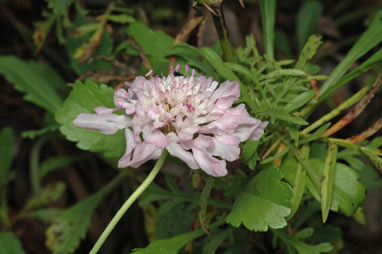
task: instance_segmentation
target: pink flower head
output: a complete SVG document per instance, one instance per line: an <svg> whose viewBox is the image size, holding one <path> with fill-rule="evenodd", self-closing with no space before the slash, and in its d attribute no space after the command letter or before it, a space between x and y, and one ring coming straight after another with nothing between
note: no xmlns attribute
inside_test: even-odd
<svg viewBox="0 0 382 254"><path fill-rule="evenodd" d="M97 130L105 134L113 134L120 129L125 129L127 150L119 162L118 167L138 167L149 160L159 158L164 148L172 155L180 159L193 169L202 169L208 174L217 177L227 175L226 162L238 159L240 152L239 143L248 139L257 141L263 134L268 122L263 122L250 116L243 103L233 108L232 104L240 97L240 87L237 81L226 81L220 85L211 78L207 78L203 76L196 77L193 69L191 76L175 76L173 72L166 77L152 77L148 79L141 76L136 78L132 83L128 83L128 90L122 89L115 90L114 101L116 108L112 109L104 107L95 108L96 114L79 114L73 123L77 127ZM123 115L112 114L119 110L125 110ZM178 65L175 70L179 69Z"/></svg>

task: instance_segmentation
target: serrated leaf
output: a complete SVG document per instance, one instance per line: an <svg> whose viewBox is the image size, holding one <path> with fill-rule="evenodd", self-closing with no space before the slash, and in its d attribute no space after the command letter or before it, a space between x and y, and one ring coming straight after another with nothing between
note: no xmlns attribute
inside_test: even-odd
<svg viewBox="0 0 382 254"><path fill-rule="evenodd" d="M293 115L283 110L277 109L269 109L263 112L266 114L274 118L282 120L286 122L292 123L300 125L308 125L308 122L307 122L302 118L298 116Z"/></svg>
<svg viewBox="0 0 382 254"><path fill-rule="evenodd" d="M30 198L26 204L24 208L26 210L31 210L41 206L46 205L51 202L57 201L61 196L65 190L66 186L64 182L59 182L55 183L52 183L46 186L40 190L40 192Z"/></svg>
<svg viewBox="0 0 382 254"><path fill-rule="evenodd" d="M73 120L81 113L95 113L94 108L98 106L105 106L110 108L114 108L113 96L114 92L112 88L105 85L98 85L91 81L86 81L84 84L80 82L75 83L72 91L62 106L57 112L55 116L57 122L61 124L60 131L64 135L70 140L76 142L78 147L85 150L102 153L107 157L119 157L123 155L126 147L124 134L122 130L113 135L106 135L94 130L89 130L78 128L73 125Z"/></svg>
<svg viewBox="0 0 382 254"><path fill-rule="evenodd" d="M61 106L62 100L53 87L52 83L57 81L57 76L54 70L47 66L40 66L43 64L33 61L27 61L21 60L13 56L0 56L0 74L4 75L7 80L14 85L16 90L26 93L24 99L40 106L53 113ZM52 72L55 78L50 81L48 78L50 74L48 72Z"/></svg>
<svg viewBox="0 0 382 254"><path fill-rule="evenodd" d="M99 192L90 196L63 212L51 226L47 229L46 234L47 239L46 242L47 246L53 251L53 254L65 254L72 253L76 249L79 244L81 239L85 236L87 230L90 224L92 214L101 200L102 196Z"/></svg>
<svg viewBox="0 0 382 254"><path fill-rule="evenodd" d="M49 126L48 126L42 129L34 130L23 131L22 133L22 137L24 138L28 138L33 139L37 137L41 136L47 133L55 131L59 129L59 125L58 124L54 124Z"/></svg>
<svg viewBox="0 0 382 254"><path fill-rule="evenodd" d="M167 52L167 50L171 48L173 44L174 39L170 36L161 31L156 31L152 30L143 24L139 22L131 23L127 29L127 33L134 38L134 39L141 47L145 54L149 56L164 56Z"/></svg>
<svg viewBox="0 0 382 254"><path fill-rule="evenodd" d="M2 185L6 183L7 181L9 170L11 166L12 161L13 141L13 133L11 128L7 127L3 128L0 132L0 162L1 160L0 167L0 184Z"/></svg>
<svg viewBox="0 0 382 254"><path fill-rule="evenodd" d="M321 38L321 36L311 35L313 36L310 36L301 53L295 66L296 69L302 69L307 62L316 54L319 47L322 43Z"/></svg>
<svg viewBox="0 0 382 254"><path fill-rule="evenodd" d="M257 161L259 158L258 154L257 153L257 149L260 143L261 142L257 141L247 140L244 145L242 151L241 157L244 162L245 163L246 163L251 170L254 170L257 163Z"/></svg>
<svg viewBox="0 0 382 254"><path fill-rule="evenodd" d="M268 226L272 228L283 228L286 224L285 217L290 214L290 200L292 196L292 191L290 186L286 183L281 181L282 177L280 170L273 166L261 172L250 180L244 191L237 197L231 211L226 218L226 222L231 224L232 226L237 227L243 224L247 229L255 231L268 231Z"/></svg>
<svg viewBox="0 0 382 254"><path fill-rule="evenodd" d="M66 11L68 6L71 1L72 0L46 0L44 1L48 2L48 8L52 9L55 14L62 15L66 14Z"/></svg>
<svg viewBox="0 0 382 254"><path fill-rule="evenodd" d="M178 254L178 253L186 244L194 239L199 237L203 235L204 233L203 229L199 229L192 232L190 232L183 234L167 239L159 240L152 243L147 246L146 248L142 249L136 249L130 254Z"/></svg>
<svg viewBox="0 0 382 254"><path fill-rule="evenodd" d="M16 237L13 233L9 232L4 232L0 233L0 254L25 254L25 252L22 248L21 242Z"/></svg>

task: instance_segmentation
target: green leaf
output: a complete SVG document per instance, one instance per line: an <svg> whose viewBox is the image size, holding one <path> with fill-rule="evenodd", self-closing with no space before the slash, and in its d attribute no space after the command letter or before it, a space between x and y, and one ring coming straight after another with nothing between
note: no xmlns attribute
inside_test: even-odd
<svg viewBox="0 0 382 254"><path fill-rule="evenodd" d="M327 242L331 243L338 242L342 240L342 233L340 228L335 226L327 225L329 226L325 226L315 227L314 230L313 234L310 236L308 240L311 241L319 243L323 242Z"/></svg>
<svg viewBox="0 0 382 254"><path fill-rule="evenodd" d="M134 38L134 39L141 47L145 54L149 56L164 56L167 52L173 45L173 38L161 31L156 31L152 30L143 24L139 22L135 22L130 25L127 29L127 33Z"/></svg>
<svg viewBox="0 0 382 254"><path fill-rule="evenodd" d="M274 57L274 32L275 16L276 4L276 0L260 0L259 2L260 6L262 25L263 29L264 39L265 54L269 56L272 60Z"/></svg>
<svg viewBox="0 0 382 254"><path fill-rule="evenodd" d="M327 97L334 91L339 88L338 82L354 63L362 56L382 41L382 11L379 10L375 16L371 24L367 30L363 33L342 61L338 64L324 84L320 87L320 93L319 102L323 101Z"/></svg>
<svg viewBox="0 0 382 254"><path fill-rule="evenodd" d="M54 13L58 15L62 15L66 14L67 9L68 5L73 1L69 0L46 0L44 1L48 2L48 8L53 10L53 14Z"/></svg>
<svg viewBox="0 0 382 254"><path fill-rule="evenodd" d="M51 226L47 229L46 234L48 246L53 252L53 254L64 254L73 253L79 244L81 239L85 236L87 230L90 225L91 220L91 216L95 209L101 201L102 196L99 192L90 196L63 212Z"/></svg>
<svg viewBox="0 0 382 254"><path fill-rule="evenodd" d="M260 159L258 155L257 150L258 147L260 142L258 141L247 140L244 145L242 151L241 157L244 162L245 163L246 163L251 170L254 170L258 160Z"/></svg>
<svg viewBox="0 0 382 254"><path fill-rule="evenodd" d="M167 56L171 56L172 55L184 58L189 66L192 67L196 68L208 76L212 77L215 79L217 79L216 75L214 71L209 64L204 61L201 60L199 56L200 54L199 49L185 43L181 43L176 45L175 45L167 51Z"/></svg>
<svg viewBox="0 0 382 254"><path fill-rule="evenodd" d="M321 38L321 36L311 35L313 36L310 36L301 53L295 66L296 69L303 69L303 68L308 61L316 54L318 49L322 43Z"/></svg>
<svg viewBox="0 0 382 254"><path fill-rule="evenodd" d="M32 61L24 61L12 56L0 56L0 74L4 75L7 80L14 85L16 90L26 93L24 99L40 106L53 113L61 106L62 100L55 90L53 83L57 81L57 76L49 72L56 72L48 66L41 66L42 64ZM54 75L55 79L49 80L49 75Z"/></svg>
<svg viewBox="0 0 382 254"><path fill-rule="evenodd" d="M64 135L70 140L76 142L78 147L85 150L89 150L95 152L101 152L107 157L119 157L123 155L126 147L124 133L122 130L113 135L106 135L94 130L90 130L78 128L73 125L73 120L81 113L95 113L94 108L98 106L105 106L110 108L114 108L113 96L114 92L112 88L105 85L98 85L91 81L86 81L84 84L80 82L76 82L71 93L62 106L57 112L55 116L57 122L61 124L60 131Z"/></svg>
<svg viewBox="0 0 382 254"><path fill-rule="evenodd" d="M53 157L50 157L42 162L40 166L39 171L40 179L43 179L43 177L54 170L65 167L71 164L74 160L74 158L66 156L57 156Z"/></svg>
<svg viewBox="0 0 382 254"><path fill-rule="evenodd" d="M179 251L189 242L203 235L204 233L203 229L199 229L192 232L190 232L183 234L167 239L159 240L152 243L147 246L146 248L142 249L137 249L133 250L132 254L178 254Z"/></svg>
<svg viewBox="0 0 382 254"><path fill-rule="evenodd" d="M13 133L11 128L7 127L3 128L0 132L0 162L1 160L0 167L0 184L2 185L6 183L8 178L9 170L11 166L12 162L13 140Z"/></svg>
<svg viewBox="0 0 382 254"><path fill-rule="evenodd" d="M54 125L50 125L42 129L34 130L23 131L22 133L22 137L24 138L28 138L33 139L40 136L44 135L50 132L53 132L59 129L59 125L57 124L52 124Z"/></svg>
<svg viewBox="0 0 382 254"><path fill-rule="evenodd" d="M355 211L359 205L363 202L366 196L365 192L366 190L364 186L358 181L359 177L358 173L346 165L341 163L337 163L336 166L334 176L334 182L332 198L331 210L336 211L339 209L347 216L351 216ZM309 162L310 166L314 168L316 172L318 172L322 176L324 166L324 162L322 160L314 159L310 159Z"/></svg>
<svg viewBox="0 0 382 254"><path fill-rule="evenodd" d="M114 15L110 15L106 18L110 21L123 24L130 23L136 22L135 21L135 20L132 16L125 14L112 14Z"/></svg>
<svg viewBox="0 0 382 254"><path fill-rule="evenodd" d="M232 226L237 227L242 223L247 229L255 231L268 231L268 226L272 228L283 228L286 224L285 217L290 214L290 200L292 196L292 191L290 186L286 183L281 181L282 176L280 170L273 166L261 172L250 180L244 191L237 197L231 211L226 218L226 222L231 224Z"/></svg>
<svg viewBox="0 0 382 254"><path fill-rule="evenodd" d="M325 163L323 171L323 175L321 185L321 204L322 218L324 223L326 222L328 215L333 194L334 177L336 165L337 155L338 149L336 144L332 142L329 142L328 148L328 152L326 156Z"/></svg>
<svg viewBox="0 0 382 254"><path fill-rule="evenodd" d="M70 59L70 64L72 69L79 75L83 74L89 71L94 71L99 70L108 71L112 66L108 63L99 59L94 59L98 56L104 56L111 57L113 48L113 41L111 36L108 30L106 28L102 38L100 44L92 55L93 60L90 62L86 62L78 65L78 59L74 57L76 52L78 48L83 47L84 44L88 43L93 33L87 33L80 36L76 36L71 34L75 34L76 29L83 27L83 25L91 24L91 22L86 22L82 16L78 15L73 23L73 30L68 31L71 36L66 37L66 48L68 52Z"/></svg>
<svg viewBox="0 0 382 254"><path fill-rule="evenodd" d="M315 140L317 139L328 129L331 124L330 122L328 123L327 123L322 126L313 133L307 137L301 140L301 144L305 144Z"/></svg>
<svg viewBox="0 0 382 254"><path fill-rule="evenodd" d="M302 48L306 41L309 36L315 33L317 28L317 24L321 16L322 12L322 5L319 1L315 0L311 0L309 1L305 1L303 5L299 9L297 17L297 24L296 31L299 49L303 49Z"/></svg>
<svg viewBox="0 0 382 254"><path fill-rule="evenodd" d="M205 47L204 47L200 49L200 51L203 57L204 58L209 62L218 73L218 74L226 80L235 81L233 80L239 81L239 78L235 75L233 71L225 65L223 61L212 49Z"/></svg>
<svg viewBox="0 0 382 254"><path fill-rule="evenodd" d="M308 121L307 123L305 120L298 116L292 115L289 113L283 110L275 109L269 109L263 112L266 114L270 116L271 117L282 120L287 122L296 124L301 125L308 125Z"/></svg>
<svg viewBox="0 0 382 254"><path fill-rule="evenodd" d="M31 210L48 204L51 202L57 201L62 195L66 188L66 186L64 182L59 182L55 183L52 183L46 186L42 189L41 188L40 192L30 198L26 204L24 208L26 210Z"/></svg>
<svg viewBox="0 0 382 254"><path fill-rule="evenodd" d="M13 233L9 232L4 232L0 233L0 254L25 254L25 251L23 251L21 243L16 237Z"/></svg>
<svg viewBox="0 0 382 254"><path fill-rule="evenodd" d="M298 95L290 102L287 105L283 106L283 110L287 111L288 112L292 112L301 107L310 101L314 96L316 92L312 90L309 90Z"/></svg>
<svg viewBox="0 0 382 254"><path fill-rule="evenodd" d="M293 186L293 196L291 199L291 212L289 216L288 215L288 219L292 218L293 216L297 211L299 207L305 190L306 182L306 171L301 164L302 163L298 163L296 167ZM302 147L301 151L302 157L303 155L305 159L309 157L309 147L305 145L305 146Z"/></svg>
<svg viewBox="0 0 382 254"><path fill-rule="evenodd" d="M203 254L215 254L218 247L222 244L223 244L224 240L229 237L232 233L232 228L228 229L222 230L220 230L216 232L212 232L209 236L205 238L205 242L203 246L202 253Z"/></svg>
<svg viewBox="0 0 382 254"><path fill-rule="evenodd" d="M328 243L323 243L316 245L311 245L300 241L299 237L302 237L310 235L305 233L309 233L311 232L306 232L300 233L301 231L296 233L292 235L289 235L285 233L280 230L273 230L272 232L277 236L287 245L289 253L296 253L292 251L292 249L296 250L298 254L318 254L330 251L333 247Z"/></svg>

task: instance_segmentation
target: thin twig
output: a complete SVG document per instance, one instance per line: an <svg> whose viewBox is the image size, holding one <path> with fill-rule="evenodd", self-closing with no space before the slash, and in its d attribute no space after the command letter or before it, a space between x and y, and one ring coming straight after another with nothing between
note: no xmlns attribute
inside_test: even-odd
<svg viewBox="0 0 382 254"><path fill-rule="evenodd" d="M382 118L380 118L369 128L363 132L357 135L351 137L345 140L353 143L357 143L366 139L374 134L378 131L382 129Z"/></svg>
<svg viewBox="0 0 382 254"><path fill-rule="evenodd" d="M382 75L379 75L377 79L374 83L371 90L360 100L354 108L343 117L336 123L323 133L322 137L328 137L342 129L344 127L351 122L360 115L371 100L376 92L380 84L382 79Z"/></svg>

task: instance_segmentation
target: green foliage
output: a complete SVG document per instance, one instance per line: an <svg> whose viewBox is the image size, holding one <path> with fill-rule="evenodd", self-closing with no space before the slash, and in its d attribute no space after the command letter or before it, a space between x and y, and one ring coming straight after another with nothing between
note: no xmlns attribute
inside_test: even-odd
<svg viewBox="0 0 382 254"><path fill-rule="evenodd" d="M225 220L233 226L237 227L242 223L247 229L255 231L268 231L268 226L272 228L283 228L286 224L285 217L290 214L290 200L292 196L292 191L290 187L287 183L281 181L282 177L281 173L275 166L262 171L257 175L251 179L245 189L236 199L231 212L227 216Z"/></svg>
<svg viewBox="0 0 382 254"><path fill-rule="evenodd" d="M321 16L322 12L322 5L319 1L315 0L305 1L298 11L296 31L298 42L299 49L303 49L302 48L309 36L315 33L317 29L317 24Z"/></svg>
<svg viewBox="0 0 382 254"><path fill-rule="evenodd" d="M276 1L274 0L259 0L261 15L263 31L264 39L265 50L265 54L269 56L272 60L274 56L274 29L275 19Z"/></svg>
<svg viewBox="0 0 382 254"><path fill-rule="evenodd" d="M72 1L73 0L44 0L48 2L48 8L52 9L55 14L62 15L66 14L67 10L67 9L69 5Z"/></svg>
<svg viewBox="0 0 382 254"><path fill-rule="evenodd" d="M0 162L1 160L0 167L0 182L3 186L7 181L8 176L12 161L13 145L13 133L11 128L3 128L0 132Z"/></svg>
<svg viewBox="0 0 382 254"><path fill-rule="evenodd" d="M0 250L0 254L11 254L9 253L16 254L25 254L25 251L23 251L21 243L13 233L9 232L1 232L0 235L0 246L1 246Z"/></svg>
<svg viewBox="0 0 382 254"><path fill-rule="evenodd" d="M97 85L95 82L87 81L84 83L79 82L75 83L72 91L62 106L55 115L57 122L61 124L60 130L69 140L77 142L77 146L82 149L102 153L108 157L119 157L124 154L125 146L125 139L123 131L120 131L113 135L106 135L96 131L78 128L73 125L73 120L81 113L94 113L94 108L98 106L105 106L110 108L114 108L113 95L114 92L112 88L105 85Z"/></svg>
<svg viewBox="0 0 382 254"><path fill-rule="evenodd" d="M53 132L59 129L60 126L57 124L52 124L54 125L50 125L42 129L36 130L31 130L25 131L22 133L22 137L25 138L35 139L37 137L42 136L48 133Z"/></svg>
<svg viewBox="0 0 382 254"><path fill-rule="evenodd" d="M142 249L136 249L130 254L178 254L181 249L189 242L196 238L201 237L204 233L203 229L199 229L192 232L190 232L183 234L167 239L159 240L152 243L147 246L146 248Z"/></svg>
<svg viewBox="0 0 382 254"><path fill-rule="evenodd" d="M65 183L61 182L56 182L58 183L53 183L46 186L42 189L41 188L40 192L30 198L26 204L24 208L24 210L31 210L48 204L51 202L57 201L62 195L66 188Z"/></svg>
<svg viewBox="0 0 382 254"><path fill-rule="evenodd" d="M227 238L231 235L233 230L231 229L227 230L219 230L215 232L214 232L207 237L205 238L205 242L202 250L202 254L215 254L218 248L225 240Z"/></svg>
<svg viewBox="0 0 382 254"><path fill-rule="evenodd" d="M48 247L53 251L52 254L65 254L72 253L76 249L79 244L81 239L84 237L89 226L91 221L91 216L101 200L102 196L99 192L88 197L60 214L60 215L52 225L48 229L46 232Z"/></svg>
<svg viewBox="0 0 382 254"><path fill-rule="evenodd" d="M361 36L356 42L351 49L337 67L333 70L328 79L321 87L320 90L321 97L320 95L319 101L321 101L328 97L331 93L340 87L343 83L339 82L342 77L357 60L364 55L374 47L382 41L382 11L378 11L372 22L369 27Z"/></svg>
<svg viewBox="0 0 382 254"><path fill-rule="evenodd" d="M305 228L305 229L298 232L292 235L289 235L279 230L274 230L272 231L276 236L280 238L287 247L288 253L291 254L307 254L305 253L314 254L318 254L327 252L331 250L332 246L328 243L323 243L316 245L311 245L301 241L301 239L305 239L311 236L312 235L314 230L311 228Z"/></svg>
<svg viewBox="0 0 382 254"><path fill-rule="evenodd" d="M0 56L0 73L5 76L6 79L14 85L16 89L26 94L24 98L26 100L34 103L53 113L61 106L62 100L55 90L56 85L64 86L64 81L58 76L54 70L49 67L34 61L24 61L12 56Z"/></svg>
<svg viewBox="0 0 382 254"><path fill-rule="evenodd" d="M55 157L50 157L42 162L40 166L39 171L40 179L41 179L49 173L60 168L66 167L70 165L74 160L74 158L66 156L53 156Z"/></svg>

